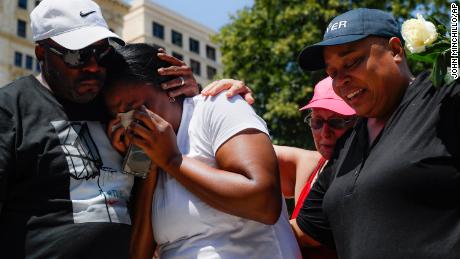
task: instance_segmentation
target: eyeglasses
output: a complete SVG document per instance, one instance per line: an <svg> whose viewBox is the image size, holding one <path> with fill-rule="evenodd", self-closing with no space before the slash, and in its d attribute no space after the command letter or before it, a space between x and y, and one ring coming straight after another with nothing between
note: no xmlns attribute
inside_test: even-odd
<svg viewBox="0 0 460 259"><path fill-rule="evenodd" d="M305 117L304 122L305 122L314 130L318 130L322 128L325 122L326 123L327 123L330 128L339 130L343 129L347 127L354 122L356 118L354 117L351 118L347 120L348 119L340 118L332 118L325 120L324 120L320 118L313 118L309 115Z"/></svg>
<svg viewBox="0 0 460 259"><path fill-rule="evenodd" d="M92 46L82 49L78 50L58 49L57 47L44 43L39 44L44 47L53 53L62 57L63 61L70 67L75 68L82 67L89 63L92 57L95 57L98 64L103 64L104 59L110 55L113 49L111 46L102 45L100 46Z"/></svg>

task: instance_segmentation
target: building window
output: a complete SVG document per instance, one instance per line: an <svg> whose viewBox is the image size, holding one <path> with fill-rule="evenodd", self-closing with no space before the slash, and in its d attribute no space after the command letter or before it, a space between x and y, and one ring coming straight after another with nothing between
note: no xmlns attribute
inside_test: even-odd
<svg viewBox="0 0 460 259"><path fill-rule="evenodd" d="M37 58L35 68L36 72L41 72L41 69L39 60Z"/></svg>
<svg viewBox="0 0 460 259"><path fill-rule="evenodd" d="M176 31L172 30L172 39L171 39L173 44L178 46L181 47L182 47L183 43L182 42L182 34Z"/></svg>
<svg viewBox="0 0 460 259"><path fill-rule="evenodd" d="M191 68L193 73L199 76L201 75L201 69L200 62L196 61L192 59L190 61Z"/></svg>
<svg viewBox="0 0 460 259"><path fill-rule="evenodd" d="M155 36L155 37L160 39L164 39L164 26L158 23L154 22L153 23L153 36Z"/></svg>
<svg viewBox="0 0 460 259"><path fill-rule="evenodd" d="M22 53L16 51L14 57L14 65L17 67L22 67L22 57L23 57Z"/></svg>
<svg viewBox="0 0 460 259"><path fill-rule="evenodd" d="M18 7L23 9L27 9L27 0L18 0Z"/></svg>
<svg viewBox="0 0 460 259"><path fill-rule="evenodd" d="M214 79L215 75L217 74L217 70L213 67L209 66L207 66L207 78L210 80Z"/></svg>
<svg viewBox="0 0 460 259"><path fill-rule="evenodd" d="M29 55L26 55L26 61L25 65L26 69L31 70L33 69L33 57Z"/></svg>
<svg viewBox="0 0 460 259"><path fill-rule="evenodd" d="M178 59L183 61L183 55L176 52L172 52L172 56Z"/></svg>
<svg viewBox="0 0 460 259"><path fill-rule="evenodd" d="M200 46L199 45L199 41L192 38L191 39L190 37L189 42L190 51L195 53L199 54L199 50Z"/></svg>
<svg viewBox="0 0 460 259"><path fill-rule="evenodd" d="M216 59L216 52L215 48L208 45L206 47L206 54L207 58L208 58L215 61Z"/></svg>
<svg viewBox="0 0 460 259"><path fill-rule="evenodd" d="M18 19L17 24L17 34L20 38L21 37L25 38L26 36L26 22L22 20Z"/></svg>

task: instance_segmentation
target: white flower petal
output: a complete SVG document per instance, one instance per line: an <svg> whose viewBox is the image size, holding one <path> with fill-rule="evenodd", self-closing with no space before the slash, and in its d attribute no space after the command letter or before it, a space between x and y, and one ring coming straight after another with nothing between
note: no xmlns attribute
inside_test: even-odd
<svg viewBox="0 0 460 259"><path fill-rule="evenodd" d="M433 43L437 38L438 34L435 27L433 23L425 20L421 14L417 14L417 19L410 19L406 21L402 24L401 32L406 44L407 49L412 53L420 53L425 51L426 47Z"/></svg>

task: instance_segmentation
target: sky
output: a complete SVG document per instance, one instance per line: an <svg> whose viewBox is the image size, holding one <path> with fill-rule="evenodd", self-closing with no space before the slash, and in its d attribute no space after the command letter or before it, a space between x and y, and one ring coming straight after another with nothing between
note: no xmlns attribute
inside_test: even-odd
<svg viewBox="0 0 460 259"><path fill-rule="evenodd" d="M217 31L224 25L230 22L230 14L236 14L237 10L241 9L246 6L251 7L254 1L252 0L151 0L154 2L178 13L199 23Z"/></svg>

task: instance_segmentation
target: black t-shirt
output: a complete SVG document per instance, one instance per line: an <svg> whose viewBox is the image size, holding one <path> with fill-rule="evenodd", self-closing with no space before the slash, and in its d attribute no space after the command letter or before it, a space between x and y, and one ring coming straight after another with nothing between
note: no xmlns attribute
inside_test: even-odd
<svg viewBox="0 0 460 259"><path fill-rule="evenodd" d="M120 172L121 157L112 148L102 125L99 121L104 115L100 99L86 104L74 104L58 101L51 92L39 83L32 75L18 80L0 89L0 258L127 258L131 224L127 209L127 205L134 178Z"/></svg>
<svg viewBox="0 0 460 259"><path fill-rule="evenodd" d="M360 120L348 138L337 146L336 155L326 169L319 177L296 220L301 229L319 241L335 247L340 257L345 259L412 258L460 258L460 87L458 83L438 88L433 87L427 73L423 73L408 87L399 106L370 148L368 142L367 119Z"/></svg>

